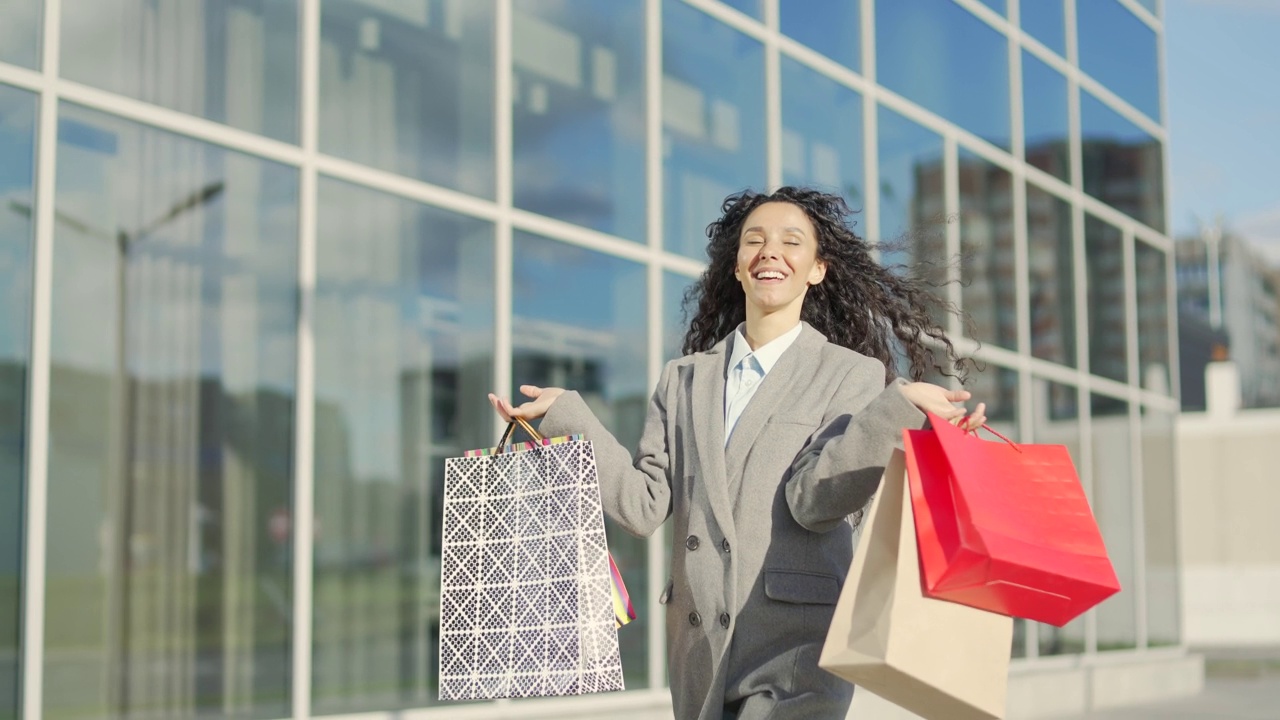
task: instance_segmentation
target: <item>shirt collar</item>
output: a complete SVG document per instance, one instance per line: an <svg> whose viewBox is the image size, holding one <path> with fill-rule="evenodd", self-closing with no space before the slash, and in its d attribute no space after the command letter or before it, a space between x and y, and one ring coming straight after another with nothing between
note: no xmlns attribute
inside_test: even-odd
<svg viewBox="0 0 1280 720"><path fill-rule="evenodd" d="M759 348L753 352L745 336L745 323L741 323L735 332L733 346L728 368L736 367L747 355L754 355L764 374L768 374L787 349L791 346L800 335L803 328L803 323L798 323L792 329Z"/></svg>

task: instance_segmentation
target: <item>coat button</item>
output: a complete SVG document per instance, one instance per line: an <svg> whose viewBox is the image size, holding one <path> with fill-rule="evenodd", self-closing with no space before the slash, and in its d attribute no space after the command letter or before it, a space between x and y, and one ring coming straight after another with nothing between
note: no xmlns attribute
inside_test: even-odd
<svg viewBox="0 0 1280 720"><path fill-rule="evenodd" d="M726 538L722 540L721 546L723 550L726 554L730 553L730 543Z"/></svg>
<svg viewBox="0 0 1280 720"><path fill-rule="evenodd" d="M701 619L699 614L695 611L690 613L688 617L689 622L691 626L698 627L701 623Z"/></svg>
<svg viewBox="0 0 1280 720"><path fill-rule="evenodd" d="M719 619L720 625L724 628L728 629L730 622L730 615L726 612L720 613Z"/></svg>
<svg viewBox="0 0 1280 720"><path fill-rule="evenodd" d="M700 545L699 538L695 535L690 535L686 540L686 546L688 550L693 551L698 549Z"/></svg>

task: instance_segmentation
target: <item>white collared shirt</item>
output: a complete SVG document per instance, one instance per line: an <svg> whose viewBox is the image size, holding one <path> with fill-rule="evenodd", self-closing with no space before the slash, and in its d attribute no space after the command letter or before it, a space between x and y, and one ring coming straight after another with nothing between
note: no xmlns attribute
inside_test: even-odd
<svg viewBox="0 0 1280 720"><path fill-rule="evenodd" d="M744 332L746 324L740 324L734 335L725 386L724 411L725 442L726 448L734 429L743 411L768 373L799 336L802 329L802 323L797 323L794 328L752 352Z"/></svg>

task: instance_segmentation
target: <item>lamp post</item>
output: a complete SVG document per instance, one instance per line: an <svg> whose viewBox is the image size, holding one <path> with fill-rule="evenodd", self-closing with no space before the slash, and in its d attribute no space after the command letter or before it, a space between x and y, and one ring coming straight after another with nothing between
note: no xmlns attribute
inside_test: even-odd
<svg viewBox="0 0 1280 720"><path fill-rule="evenodd" d="M175 202L167 211L133 231L118 228L113 232L92 225L55 208L55 221L77 232L109 242L115 246L117 257L115 276L115 349L113 387L113 406L117 409L112 426L110 467L116 472L115 493L118 502L108 504L107 512L119 520L119 526L112 534L111 566L116 574L108 601L108 624L107 631L109 651L115 659L115 683L108 677L108 686L116 692L115 707L124 715L129 709L129 671L130 601L133 566L132 549L134 489L132 480L134 420L133 394L127 364L127 269L130 256L136 243L186 213L204 205L221 195L225 189L225 182L218 180L209 183ZM29 204L11 200L8 208L17 213L31 218L33 210Z"/></svg>

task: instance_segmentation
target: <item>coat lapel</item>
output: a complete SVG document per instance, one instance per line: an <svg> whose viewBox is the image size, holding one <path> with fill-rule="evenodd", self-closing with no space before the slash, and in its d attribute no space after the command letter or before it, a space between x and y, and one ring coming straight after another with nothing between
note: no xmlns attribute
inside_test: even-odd
<svg viewBox="0 0 1280 720"><path fill-rule="evenodd" d="M775 410L784 404L786 398L796 396L796 385L807 382L815 376L819 360L819 354L826 341L826 337L805 323L801 333L768 373L743 411L725 450L725 471L735 491L749 451ZM723 381L720 392L723 396ZM723 427L723 412L720 420Z"/></svg>
<svg viewBox="0 0 1280 720"><path fill-rule="evenodd" d="M728 339L724 339L706 352L695 356L693 368L691 409L694 427L694 437L700 470L701 484L706 491L713 514L721 528L728 535L735 534L725 466L724 437L724 412L725 368L728 358Z"/></svg>

